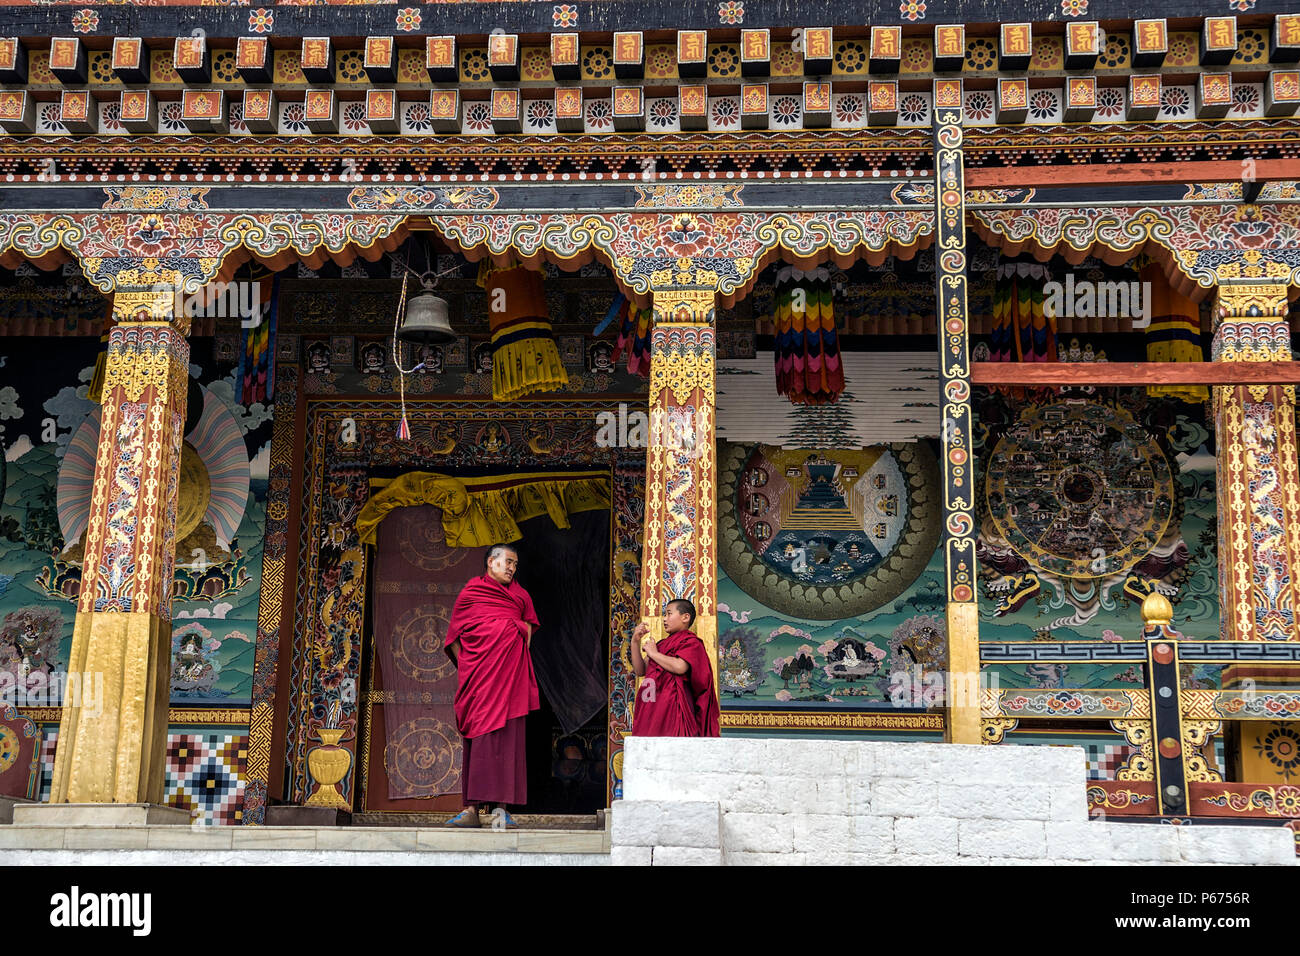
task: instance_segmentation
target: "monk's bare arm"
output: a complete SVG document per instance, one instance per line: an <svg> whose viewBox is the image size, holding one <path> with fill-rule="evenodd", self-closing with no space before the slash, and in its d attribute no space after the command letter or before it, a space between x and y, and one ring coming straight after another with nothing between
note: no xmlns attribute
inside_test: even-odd
<svg viewBox="0 0 1300 956"><path fill-rule="evenodd" d="M646 668L644 659L641 652L641 642L648 629L645 624L640 624L634 630L630 643L630 654L635 676L639 678L645 675Z"/></svg>
<svg viewBox="0 0 1300 956"><path fill-rule="evenodd" d="M458 640L446 647L447 653L453 664L458 667L461 647L460 641Z"/></svg>
<svg viewBox="0 0 1300 956"><path fill-rule="evenodd" d="M646 654L666 670L675 675L680 676L685 674L690 670L687 662L679 657L660 654L656 649L646 648Z"/></svg>

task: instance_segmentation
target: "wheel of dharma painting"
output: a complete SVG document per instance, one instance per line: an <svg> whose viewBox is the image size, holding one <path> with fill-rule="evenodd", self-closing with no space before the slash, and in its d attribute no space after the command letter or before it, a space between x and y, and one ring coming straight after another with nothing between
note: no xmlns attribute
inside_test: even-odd
<svg viewBox="0 0 1300 956"><path fill-rule="evenodd" d="M402 725L392 737L385 750L385 766L389 775L400 783L397 791L410 795L435 795L455 791L459 787L462 741L455 728L433 717L420 717Z"/></svg>
<svg viewBox="0 0 1300 956"><path fill-rule="evenodd" d="M1174 470L1160 443L1124 410L1098 402L1070 401L1027 408L994 448L986 467L986 507L999 534L1027 561L1039 569L1061 577L1097 578L1124 572L1142 560L1163 537L1179 507Z"/></svg>
<svg viewBox="0 0 1300 956"><path fill-rule="evenodd" d="M734 584L767 607L808 620L844 619L868 612L897 597L918 577L935 551L938 535L938 469L933 453L925 443L902 443L858 449L803 450L725 444L719 458L719 561Z"/></svg>
<svg viewBox="0 0 1300 956"><path fill-rule="evenodd" d="M403 614L394 625L393 637L394 663L409 679L425 683L432 683L455 672L455 667L443 649L450 619L448 610L440 605L429 604L415 607Z"/></svg>

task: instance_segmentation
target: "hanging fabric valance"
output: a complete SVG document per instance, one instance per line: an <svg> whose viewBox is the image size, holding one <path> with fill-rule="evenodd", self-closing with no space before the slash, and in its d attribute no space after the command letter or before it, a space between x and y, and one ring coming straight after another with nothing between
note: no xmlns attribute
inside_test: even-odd
<svg viewBox="0 0 1300 956"><path fill-rule="evenodd" d="M361 543L374 545L378 526L393 509L432 504L442 509L442 521L448 547L477 547L520 540L519 523L547 513L558 528L569 529L568 514L610 508L610 480L607 472L590 471L560 475L543 473L460 479L431 472L409 472L392 481L367 502L356 521Z"/></svg>

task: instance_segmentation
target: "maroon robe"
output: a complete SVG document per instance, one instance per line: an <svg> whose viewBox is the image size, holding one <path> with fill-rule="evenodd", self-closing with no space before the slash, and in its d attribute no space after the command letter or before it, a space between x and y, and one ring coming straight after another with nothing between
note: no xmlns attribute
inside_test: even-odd
<svg viewBox="0 0 1300 956"><path fill-rule="evenodd" d="M461 645L458 663L458 686L454 701L457 728L464 738L475 738L503 728L510 719L524 716L540 707L539 691L527 645L528 625L539 626L531 597L516 581L503 585L486 574L469 580L455 600L445 645L450 646L459 640Z"/></svg>
<svg viewBox="0 0 1300 956"><path fill-rule="evenodd" d="M634 705L633 736L719 737L719 707L714 687L712 666L704 644L694 633L684 630L669 635L657 643L657 653L683 659L689 668L686 674L676 676L651 659L646 658L646 673Z"/></svg>

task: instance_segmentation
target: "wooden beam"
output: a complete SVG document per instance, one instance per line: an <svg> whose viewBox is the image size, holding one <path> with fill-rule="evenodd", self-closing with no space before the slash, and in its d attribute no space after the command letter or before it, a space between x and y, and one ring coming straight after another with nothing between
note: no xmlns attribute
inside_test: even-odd
<svg viewBox="0 0 1300 956"><path fill-rule="evenodd" d="M1002 166L994 168L967 167L966 188L1037 187L1180 183L1197 183L1241 181L1243 170L1240 160L1165 163L1139 163L1064 165ZM1300 159L1256 160L1255 176L1260 180L1300 180ZM968 147L968 153L978 158L982 155L979 150Z"/></svg>
<svg viewBox="0 0 1300 956"><path fill-rule="evenodd" d="M1131 362L1067 362L1045 363L1003 362L971 362L971 383L979 385L1054 386L1260 385L1300 385L1300 362L1197 362L1175 363Z"/></svg>

